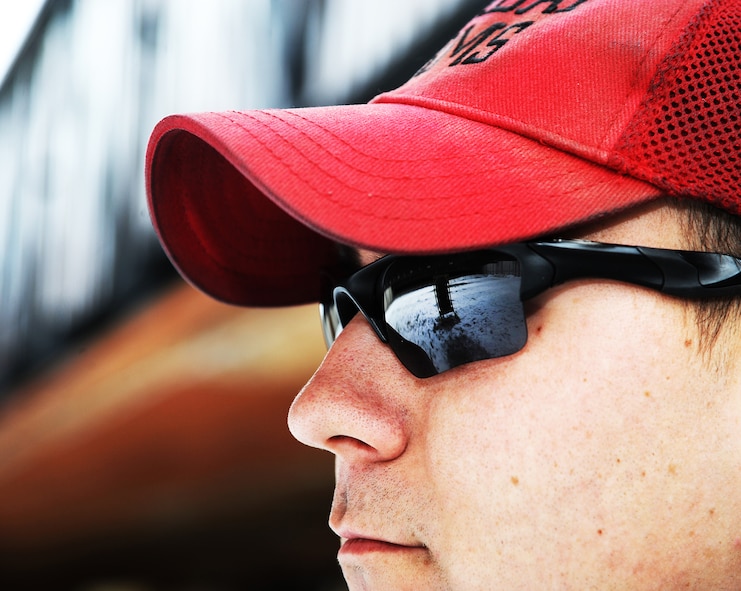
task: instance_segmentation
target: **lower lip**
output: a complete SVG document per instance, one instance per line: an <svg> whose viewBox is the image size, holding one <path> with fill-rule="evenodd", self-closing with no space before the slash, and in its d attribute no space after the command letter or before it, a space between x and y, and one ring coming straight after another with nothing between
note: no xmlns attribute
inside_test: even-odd
<svg viewBox="0 0 741 591"><path fill-rule="evenodd" d="M358 538L354 538L343 543L338 553L338 557L345 556L358 556L371 553L401 553L419 551L425 550L420 546L409 546L399 545L381 541Z"/></svg>

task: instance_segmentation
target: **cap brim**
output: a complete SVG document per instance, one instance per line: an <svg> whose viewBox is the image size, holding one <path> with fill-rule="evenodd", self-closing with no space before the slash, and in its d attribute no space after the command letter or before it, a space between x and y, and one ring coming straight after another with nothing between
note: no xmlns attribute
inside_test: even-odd
<svg viewBox="0 0 741 591"><path fill-rule="evenodd" d="M173 263L189 281L213 297L232 304L264 306L298 304L318 299L321 269L336 262L334 241L383 253L435 253L482 248L543 235L659 196L659 190L654 186L512 132L455 115L411 105L378 103L365 105L287 110L192 114L167 117L154 130L147 152L147 186L153 223Z"/></svg>

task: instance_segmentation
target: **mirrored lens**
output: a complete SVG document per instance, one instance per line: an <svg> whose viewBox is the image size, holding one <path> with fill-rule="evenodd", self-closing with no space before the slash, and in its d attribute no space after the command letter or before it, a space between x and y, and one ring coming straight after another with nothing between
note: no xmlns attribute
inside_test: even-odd
<svg viewBox="0 0 741 591"><path fill-rule="evenodd" d="M430 267L423 273L407 268L393 269L387 276L384 294L385 320L389 329L389 342L401 360L417 377L427 377L466 363L509 355L520 350L526 342L527 334L523 308L520 298L520 266L515 260L500 260L492 262L469 264L463 270L452 266Z"/></svg>

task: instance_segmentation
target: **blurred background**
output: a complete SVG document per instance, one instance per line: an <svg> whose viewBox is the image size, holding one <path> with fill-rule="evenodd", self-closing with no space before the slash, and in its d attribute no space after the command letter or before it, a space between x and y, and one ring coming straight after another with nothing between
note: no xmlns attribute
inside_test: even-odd
<svg viewBox="0 0 741 591"><path fill-rule="evenodd" d="M162 253L149 222L143 180L144 154L149 133L159 119L172 112L300 106L362 102L405 81L487 3L479 0L0 0L0 589L107 591L274 589L337 591L344 589L335 557L338 544L326 525L333 484L331 455L306 449L291 439L286 426L286 408L325 353L314 306L277 310L238 309L213 302L181 281Z"/></svg>

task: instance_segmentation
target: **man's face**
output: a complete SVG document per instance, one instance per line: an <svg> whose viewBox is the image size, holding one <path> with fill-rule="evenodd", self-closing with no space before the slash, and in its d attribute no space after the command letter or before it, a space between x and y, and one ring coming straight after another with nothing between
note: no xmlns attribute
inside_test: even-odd
<svg viewBox="0 0 741 591"><path fill-rule="evenodd" d="M411 376L359 315L343 331L313 378L294 402L289 417L290 429L300 441L336 454L336 487L329 524L344 542L338 556L350 589L404 590L581 589L741 589L741 391L730 341L720 340L711 358L698 352L698 336L686 304L628 284L591 280L572 282L547 292L529 305L527 346L514 356L466 365L424 380ZM584 237L600 241L681 249L679 222L661 206L634 213Z"/></svg>

